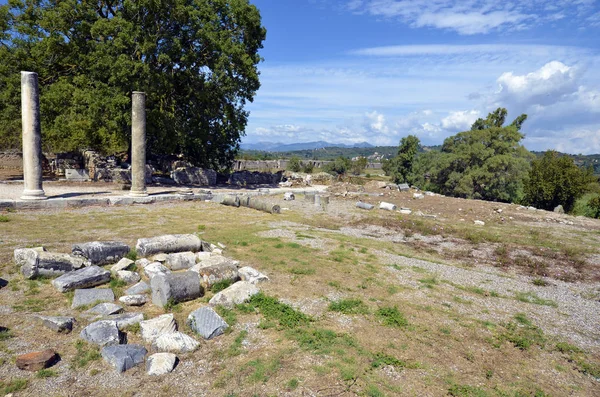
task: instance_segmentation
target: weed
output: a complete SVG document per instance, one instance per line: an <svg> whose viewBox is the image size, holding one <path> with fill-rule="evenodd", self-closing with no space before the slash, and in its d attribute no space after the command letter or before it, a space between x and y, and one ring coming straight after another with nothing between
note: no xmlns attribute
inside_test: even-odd
<svg viewBox="0 0 600 397"><path fill-rule="evenodd" d="M533 345L537 345L543 348L545 343L545 338L541 329L532 324L530 320L522 313L515 316L516 323L510 322L504 325L505 330L498 335L499 342L505 340L510 342L517 348L521 350L527 350Z"/></svg>
<svg viewBox="0 0 600 397"><path fill-rule="evenodd" d="M412 266L411 268L414 272L421 273L425 273L429 272L427 270L417 266Z"/></svg>
<svg viewBox="0 0 600 397"><path fill-rule="evenodd" d="M547 286L548 284L548 282L543 279L539 277L532 280L532 284L538 286Z"/></svg>
<svg viewBox="0 0 600 397"><path fill-rule="evenodd" d="M254 383L266 383L270 376L274 374L278 371L281 366L281 361L277 358L265 362L265 361L261 359L252 360L245 365L245 368L251 369L251 373L247 376L249 380Z"/></svg>
<svg viewBox="0 0 600 397"><path fill-rule="evenodd" d="M197 231L200 232L204 232L206 230L206 226L202 224L201 224L197 226Z"/></svg>
<svg viewBox="0 0 600 397"><path fill-rule="evenodd" d="M369 385L365 391L366 395L370 397L384 397L385 395L374 385Z"/></svg>
<svg viewBox="0 0 600 397"><path fill-rule="evenodd" d="M394 357L386 354L382 352L375 354L373 359L371 363L371 368L378 368L382 366L392 366L398 368L405 368L407 363Z"/></svg>
<svg viewBox="0 0 600 397"><path fill-rule="evenodd" d="M488 395L483 389L476 387L467 385L463 385L453 384L448 390L448 395L458 397L487 397Z"/></svg>
<svg viewBox="0 0 600 397"><path fill-rule="evenodd" d="M73 358L71 366L74 368L83 368L87 366L89 362L99 360L101 357L98 347L88 344L81 340L78 340L75 345L77 352L74 358Z"/></svg>
<svg viewBox="0 0 600 397"><path fill-rule="evenodd" d="M296 378L291 378L286 384L286 389L289 391L295 390L299 385L299 380Z"/></svg>
<svg viewBox="0 0 600 397"><path fill-rule="evenodd" d="M458 303L465 304L472 304L473 302L469 300L461 298L462 297L457 296L453 296L453 301Z"/></svg>
<svg viewBox="0 0 600 397"><path fill-rule="evenodd" d="M124 257L133 261L136 261L137 259L137 253L136 249L131 249Z"/></svg>
<svg viewBox="0 0 600 397"><path fill-rule="evenodd" d="M16 378L8 382L6 381L0 380L0 390L1 394L5 395L11 393L12 393L26 389L28 385L28 380L21 378Z"/></svg>
<svg viewBox="0 0 600 397"><path fill-rule="evenodd" d="M556 343L556 350L562 353L582 353L583 351L579 348L578 347L565 342L558 342L560 343Z"/></svg>
<svg viewBox="0 0 600 397"><path fill-rule="evenodd" d="M340 312L346 314L363 314L368 313L368 309L364 303L359 299L343 299L335 302L331 302L328 308L331 311Z"/></svg>
<svg viewBox="0 0 600 397"><path fill-rule="evenodd" d="M356 347L356 341L346 334L338 334L331 330L320 328L312 328L308 329L300 328L288 331L288 336L297 341L301 348L312 351L316 354L324 354L326 355L335 352L341 355L345 354L343 347Z"/></svg>
<svg viewBox="0 0 600 397"><path fill-rule="evenodd" d="M316 273L315 269L314 268L304 267L294 267L290 269L290 273L297 275L312 275Z"/></svg>
<svg viewBox="0 0 600 397"><path fill-rule="evenodd" d="M12 306L14 310L20 312L41 312L46 308L47 302L41 299L30 298L24 300L20 303Z"/></svg>
<svg viewBox="0 0 600 397"><path fill-rule="evenodd" d="M515 296L516 299L522 302L530 303L540 305L546 306L557 307L557 303L552 300L548 300L538 297L535 293L531 292L523 293L525 292L518 292Z"/></svg>
<svg viewBox="0 0 600 397"><path fill-rule="evenodd" d="M164 306L164 310L169 312L178 313L182 312L183 308L180 302L176 302L173 298L169 298L167 302Z"/></svg>
<svg viewBox="0 0 600 397"><path fill-rule="evenodd" d="M35 376L37 377L35 378L45 378L54 377L58 375L56 372L56 371L49 369L42 369L38 371L37 371Z"/></svg>
<svg viewBox="0 0 600 397"><path fill-rule="evenodd" d="M222 280L215 283L211 286L211 291L216 294L217 293L227 288L233 284L233 281L229 279L224 279L226 280Z"/></svg>
<svg viewBox="0 0 600 397"><path fill-rule="evenodd" d="M450 335L451 333L451 332L450 328L446 327L441 327L440 326L439 331L442 333L446 335Z"/></svg>
<svg viewBox="0 0 600 397"><path fill-rule="evenodd" d="M123 328L123 331L127 333L139 334L141 330L141 327L139 323L136 323L128 325L127 326Z"/></svg>
<svg viewBox="0 0 600 397"><path fill-rule="evenodd" d="M219 305L219 306L215 307L217 312L229 326L227 329L228 332L231 332L232 328L237 322L237 316L234 310Z"/></svg>
<svg viewBox="0 0 600 397"><path fill-rule="evenodd" d="M0 215L0 223L5 222L9 222L10 220L10 218L8 216L4 215Z"/></svg>
<svg viewBox="0 0 600 397"><path fill-rule="evenodd" d="M403 314L399 311L397 307L381 307L376 312L376 316L384 325L394 327L403 327L409 325Z"/></svg>
<svg viewBox="0 0 600 397"><path fill-rule="evenodd" d="M485 376L487 380L488 378L488 380L492 378L494 374L494 371L489 369L485 371Z"/></svg>
<svg viewBox="0 0 600 397"><path fill-rule="evenodd" d="M278 299L266 295L261 292L250 299L249 303L252 307L257 308L264 317L268 320L276 320L281 327L288 328L295 328L295 327L308 324L311 320L308 316L286 304L281 303Z"/></svg>
<svg viewBox="0 0 600 397"><path fill-rule="evenodd" d="M112 290L116 297L117 296L121 296L123 291L123 288L127 286L127 283L123 280L115 278L111 276L109 286Z"/></svg>
<svg viewBox="0 0 600 397"><path fill-rule="evenodd" d="M341 288L341 284L337 281L331 281L327 283L329 284L328 285L338 289Z"/></svg>
<svg viewBox="0 0 600 397"><path fill-rule="evenodd" d="M10 330L9 329L0 327L0 341L4 341L14 337L14 336Z"/></svg>
<svg viewBox="0 0 600 397"><path fill-rule="evenodd" d="M241 330L239 334L234 340L234 341L227 351L227 355L230 357L237 356L241 354L242 350L242 343L248 334L249 333L245 330Z"/></svg>
<svg viewBox="0 0 600 397"><path fill-rule="evenodd" d="M439 282L437 276L438 275L433 275L433 276L422 279L417 280L428 288L434 288L434 285L437 285Z"/></svg>

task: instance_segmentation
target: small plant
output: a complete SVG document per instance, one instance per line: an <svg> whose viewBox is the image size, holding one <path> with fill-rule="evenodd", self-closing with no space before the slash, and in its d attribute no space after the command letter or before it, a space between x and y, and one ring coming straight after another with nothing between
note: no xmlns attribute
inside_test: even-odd
<svg viewBox="0 0 600 397"><path fill-rule="evenodd" d="M28 380L21 378L16 378L10 381L0 380L0 394L6 395L12 393L26 389L28 385Z"/></svg>
<svg viewBox="0 0 600 397"><path fill-rule="evenodd" d="M346 314L363 314L368 313L368 309L366 305L359 299L343 299L338 301L330 303L328 309L331 311L340 312Z"/></svg>
<svg viewBox="0 0 600 397"><path fill-rule="evenodd" d="M100 360L101 356L97 347L88 344L81 340L78 340L75 344L77 352L72 362L71 366L76 369L85 367L92 361Z"/></svg>
<svg viewBox="0 0 600 397"><path fill-rule="evenodd" d="M233 284L233 280L229 280L225 279L227 280L222 280L216 283L211 286L211 291L216 294L217 293L227 288Z"/></svg>
<svg viewBox="0 0 600 397"><path fill-rule="evenodd" d="M516 299L520 301L534 304L546 306L557 307L557 303L552 300L548 300L538 297L535 293L531 292L523 293L525 292L520 292L515 295Z"/></svg>
<svg viewBox="0 0 600 397"><path fill-rule="evenodd" d="M49 369L42 369L38 371L37 371L35 376L37 377L35 378L46 378L53 377L57 376L57 375L56 371Z"/></svg>
<svg viewBox="0 0 600 397"><path fill-rule="evenodd" d="M232 328L237 322L237 316L234 310L233 309L229 309L222 306L218 306L216 309L217 313L222 317L229 326L227 329L227 331L231 332Z"/></svg>
<svg viewBox="0 0 600 397"><path fill-rule="evenodd" d="M399 311L397 307L382 307L376 311L376 316L384 325L394 327L403 327L408 325L408 321L405 318L403 314Z"/></svg>
<svg viewBox="0 0 600 397"><path fill-rule="evenodd" d="M9 329L0 327L0 341L4 341L14 337L12 333Z"/></svg>
<svg viewBox="0 0 600 397"><path fill-rule="evenodd" d="M538 286L547 286L548 284L548 282L543 279L539 277L532 280L532 284Z"/></svg>
<svg viewBox="0 0 600 397"><path fill-rule="evenodd" d="M295 390L299 385L299 380L296 378L291 378L286 384L286 389L289 391Z"/></svg>
<svg viewBox="0 0 600 397"><path fill-rule="evenodd" d="M373 359L371 363L371 368L377 368L388 365L393 366L397 368L402 368L406 367L406 362L405 362L394 357L386 354L382 352L375 354Z"/></svg>
<svg viewBox="0 0 600 397"><path fill-rule="evenodd" d="M127 333L139 334L141 331L141 327L139 323L135 323L124 327L123 331Z"/></svg>
<svg viewBox="0 0 600 397"><path fill-rule="evenodd" d="M112 290L116 297L122 295L122 289L128 285L125 281L111 276L109 286Z"/></svg>
<svg viewBox="0 0 600 397"><path fill-rule="evenodd" d="M200 224L199 226L198 224L197 231L200 232L204 232L206 230L206 226L202 224Z"/></svg>
<svg viewBox="0 0 600 397"><path fill-rule="evenodd" d="M306 267L294 267L290 269L290 273L297 275L312 275L316 273L316 271L314 268Z"/></svg>
<svg viewBox="0 0 600 397"><path fill-rule="evenodd" d="M467 385L463 385L453 384L448 390L448 395L456 397L487 397L488 395L483 389L476 387Z"/></svg>
<svg viewBox="0 0 600 397"><path fill-rule="evenodd" d="M137 259L137 253L136 249L131 249L124 257L133 261L136 261Z"/></svg>
<svg viewBox="0 0 600 397"><path fill-rule="evenodd" d="M281 327L288 328L294 328L298 326L305 325L310 322L310 318L302 312L296 310L290 306L282 303L278 299L266 295L261 292L250 299L249 305L259 310L262 315L268 320L274 320L278 322Z"/></svg>
<svg viewBox="0 0 600 397"><path fill-rule="evenodd" d="M169 298L167 302L164 306L163 309L167 312L179 313L183 310L182 306L180 302L176 302L173 298Z"/></svg>
<svg viewBox="0 0 600 397"><path fill-rule="evenodd" d="M10 218L8 216L4 215L0 215L0 223L3 222L9 222L10 220Z"/></svg>
<svg viewBox="0 0 600 397"><path fill-rule="evenodd" d="M583 351L579 348L578 347L565 342L560 342L556 344L556 350L562 353L582 353Z"/></svg>
<svg viewBox="0 0 600 397"><path fill-rule="evenodd" d="M541 329L532 324L532 322L527 318L525 314L520 313L515 316L516 323L510 322L504 325L505 330L498 335L499 343L505 340L511 343L517 348L521 350L528 350L532 345L537 345L543 348L546 340Z"/></svg>
<svg viewBox="0 0 600 397"><path fill-rule="evenodd" d="M235 339L233 343L229 348L226 354L230 357L237 356L241 354L242 350L242 343L248 334L249 333L245 330L241 330L239 334Z"/></svg>

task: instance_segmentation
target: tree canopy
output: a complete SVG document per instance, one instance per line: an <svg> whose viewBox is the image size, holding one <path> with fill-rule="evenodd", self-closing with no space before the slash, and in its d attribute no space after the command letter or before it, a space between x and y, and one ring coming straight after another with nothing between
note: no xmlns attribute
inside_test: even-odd
<svg viewBox="0 0 600 397"><path fill-rule="evenodd" d="M419 138L413 135L409 135L402 138L400 142L397 155L393 158L383 164L383 169L387 175L390 175L395 183L414 183L415 177L412 172L414 162L420 146L420 142Z"/></svg>
<svg viewBox="0 0 600 397"><path fill-rule="evenodd" d="M199 165L216 168L226 168L232 162L247 123L248 113L243 106L254 97L260 85L257 66L261 59L258 53L266 34L258 10L246 0L112 0L104 1L74 0L10 0L8 4L0 7L0 141L2 147L18 147L20 143L20 70L36 71L39 76L44 149L65 151L89 147L108 153L127 149L130 137L130 97L132 91L145 91L147 95L147 129L148 149L154 153L180 153Z"/></svg>

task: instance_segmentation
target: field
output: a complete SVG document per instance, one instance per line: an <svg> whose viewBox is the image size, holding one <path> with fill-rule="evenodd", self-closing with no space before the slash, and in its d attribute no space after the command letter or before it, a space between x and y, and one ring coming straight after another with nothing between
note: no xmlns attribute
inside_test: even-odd
<svg viewBox="0 0 600 397"><path fill-rule="evenodd" d="M362 186L339 184L331 187L331 203L324 212L299 196L287 203L281 196L271 198L285 208L279 216L242 208L226 207L210 202L127 207L87 208L60 212L36 211L2 213L0 228L0 278L9 281L0 292L0 350L0 396L13 391L14 395L83 396L93 395L126 396L286 396L587 396L600 395L600 222L505 204L430 196L415 201L411 192L396 192L379 188L375 181ZM14 248L43 245L50 251L69 252L72 243L95 240L121 240L133 246L138 238L170 233L197 233L205 240L226 245L225 254L268 275L271 281L260 284L261 294L248 303L220 313L231 326L229 332L213 340L203 341L198 351L179 355L180 363L172 374L148 378L142 365L119 375L98 356L97 348L79 342L78 333L89 321L83 311L71 310L68 295L59 294L46 279L24 281L11 259ZM45 372L27 373L14 366L15 355L51 347L61 354L61 362ZM78 320L72 334L58 335L40 326L34 317L38 313L75 316ZM184 322L190 312L209 301L210 291L204 298L170 307L184 333L193 334ZM365 211L354 207L358 199L375 204L383 200L414 211L408 215L380 210ZM141 309L149 319L165 311L148 304ZM128 331L128 343L141 343L138 328ZM474 225L474 219L486 222L484 226ZM117 294L123 288L114 284Z"/></svg>

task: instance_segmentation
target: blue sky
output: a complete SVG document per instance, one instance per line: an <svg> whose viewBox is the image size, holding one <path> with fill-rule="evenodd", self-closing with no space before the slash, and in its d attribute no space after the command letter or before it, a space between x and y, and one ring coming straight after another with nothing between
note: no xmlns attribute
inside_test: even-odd
<svg viewBox="0 0 600 397"><path fill-rule="evenodd" d="M338 143L368 142L377 145L396 145L403 136L415 133L424 144L441 144L444 138L469 128L473 121L500 106L508 108L510 120L522 113L530 115L522 130L527 135L524 144L531 150L555 149L571 153L600 153L600 0L526 0L504 2L484 0L251 0L260 10L268 34L261 54L265 60L259 65L262 85L249 109L251 113L244 142L300 142L322 140Z"/></svg>

